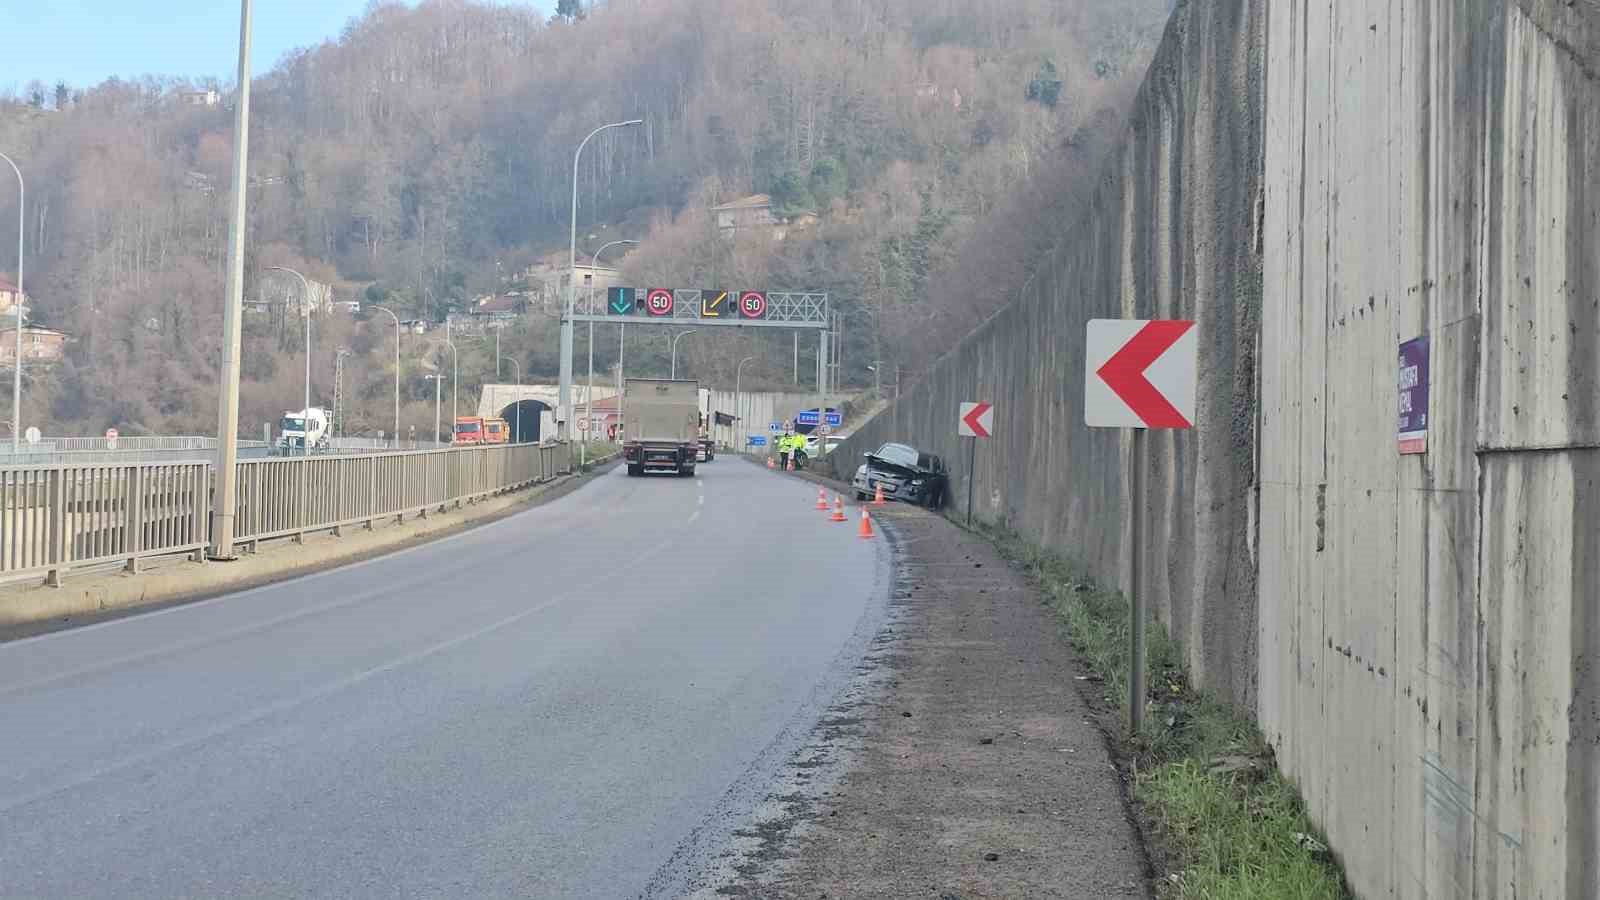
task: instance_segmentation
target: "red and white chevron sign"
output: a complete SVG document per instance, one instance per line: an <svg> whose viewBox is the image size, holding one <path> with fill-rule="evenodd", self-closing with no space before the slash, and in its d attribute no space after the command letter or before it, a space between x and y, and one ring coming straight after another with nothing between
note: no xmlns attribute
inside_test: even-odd
<svg viewBox="0 0 1600 900"><path fill-rule="evenodd" d="M1188 429L1193 427L1196 405L1198 335L1193 320L1117 320L1101 319L1088 322L1085 421L1089 427L1164 429Z"/></svg>
<svg viewBox="0 0 1600 900"><path fill-rule="evenodd" d="M976 402L964 402L960 404L958 414L958 436L987 438L992 436L993 426L993 404L983 401Z"/></svg>

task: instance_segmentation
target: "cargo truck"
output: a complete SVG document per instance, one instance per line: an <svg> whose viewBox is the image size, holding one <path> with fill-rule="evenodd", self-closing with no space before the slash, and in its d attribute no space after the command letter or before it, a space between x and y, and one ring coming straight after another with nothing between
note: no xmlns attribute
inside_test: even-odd
<svg viewBox="0 0 1600 900"><path fill-rule="evenodd" d="M623 407L625 430L623 453L629 476L640 476L652 472L669 472L682 476L694 475L698 455L702 452L700 441L699 388L698 381L636 378L628 378L624 385Z"/></svg>

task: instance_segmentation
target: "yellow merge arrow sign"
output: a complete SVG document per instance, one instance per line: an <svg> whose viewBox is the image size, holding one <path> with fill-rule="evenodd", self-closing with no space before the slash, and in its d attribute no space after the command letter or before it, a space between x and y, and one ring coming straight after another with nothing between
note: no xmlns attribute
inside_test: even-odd
<svg viewBox="0 0 1600 900"><path fill-rule="evenodd" d="M705 318L722 318L721 307L731 294L727 291L705 290L702 293L702 306L701 315Z"/></svg>

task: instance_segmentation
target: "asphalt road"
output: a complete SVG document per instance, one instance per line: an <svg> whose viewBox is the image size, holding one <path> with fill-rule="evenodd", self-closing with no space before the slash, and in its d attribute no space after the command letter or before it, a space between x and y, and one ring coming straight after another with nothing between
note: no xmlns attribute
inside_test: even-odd
<svg viewBox="0 0 1600 900"><path fill-rule="evenodd" d="M886 545L856 539L856 524L827 524L811 507L816 488L730 458L701 466L697 479L628 479L619 468L556 502L452 538L361 564L197 604L0 645L0 897L622 897L677 894L683 877L734 827L849 674L882 614L890 570Z"/></svg>

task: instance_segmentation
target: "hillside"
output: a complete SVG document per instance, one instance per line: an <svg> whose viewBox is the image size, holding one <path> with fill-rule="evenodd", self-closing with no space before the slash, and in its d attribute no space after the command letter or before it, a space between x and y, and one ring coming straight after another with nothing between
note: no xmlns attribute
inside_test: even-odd
<svg viewBox="0 0 1600 900"><path fill-rule="evenodd" d="M1120 100L1140 78L1169 5L1165 0L621 0L550 22L523 8L442 0L414 6L377 2L335 40L287 56L254 88L247 294L265 266L290 266L334 286L336 298L382 302L403 316L439 321L479 297L527 287L516 274L565 245L573 149L594 124L640 116L648 125L592 142L580 169L580 254L621 236L644 241L621 265L636 283L828 289L846 318L844 381L866 385L873 359L914 373L1022 286L1030 259L1053 238L1054 207L1099 162L1099 148L1118 128ZM38 92L0 108L0 143L29 175L29 283L37 321L73 334L66 361L29 375L25 417L52 432L205 432L213 428L232 124L227 89L214 106L181 103L182 80L148 79ZM314 402L330 401L335 351L345 346L351 430L384 426L392 388L392 325L334 315L315 320ZM247 321L241 420L249 432L300 401L302 366L298 321L270 315ZM787 383L791 349L784 337L683 341L679 366L703 377L731 380L733 360L756 354L755 383ZM752 193L770 193L779 215L816 214L781 240L767 230L719 236L707 208ZM555 324L541 303L500 336L530 378L555 373ZM406 419L432 427L431 390L420 377L426 366L448 362L439 332L405 337ZM493 339L459 340L463 404L493 375ZM641 342L628 354L630 372L664 368L664 341ZM0 248L15 244L14 193L0 192ZM614 363L615 341L596 339L597 367Z"/></svg>

